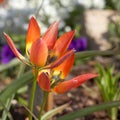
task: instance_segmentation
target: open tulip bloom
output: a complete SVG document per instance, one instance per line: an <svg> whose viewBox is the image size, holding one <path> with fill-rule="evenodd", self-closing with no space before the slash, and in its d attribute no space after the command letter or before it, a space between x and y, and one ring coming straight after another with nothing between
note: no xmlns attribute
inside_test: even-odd
<svg viewBox="0 0 120 120"><path fill-rule="evenodd" d="M40 32L40 28L35 18L33 16L30 20L26 37L26 52L27 58L24 57L16 48L11 38L5 32L4 34L7 41L11 49L15 55L19 59L24 63L32 67L34 74L37 73L36 79L37 79L38 83L42 90L49 93L51 91L53 91L57 93L64 93L73 88L75 88L77 87L86 81L93 78L97 76L96 74L90 73L81 75L74 78L70 80L64 81L66 76L67 76L74 63L75 51L74 49L70 50L68 50L68 48L74 36L75 32L75 31L66 32L57 39L58 31L58 26L59 22L54 22L42 36L41 36Z"/></svg>
<svg viewBox="0 0 120 120"><path fill-rule="evenodd" d="M74 61L74 57L75 55L73 54L57 67L56 67L51 70L40 72L40 73L37 80L38 80L38 83L41 88L45 91L49 91L48 92L52 90L53 91L60 94L63 93L64 93L73 88L75 88L79 86L84 82L88 80L97 76L98 75L90 73L81 75L74 78L73 79L64 81L66 76L67 76L70 71L70 70L73 65Z"/></svg>

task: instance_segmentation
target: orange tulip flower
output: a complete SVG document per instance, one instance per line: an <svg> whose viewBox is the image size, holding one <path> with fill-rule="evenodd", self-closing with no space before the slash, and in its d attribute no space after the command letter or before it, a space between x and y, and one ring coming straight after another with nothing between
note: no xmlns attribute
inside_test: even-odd
<svg viewBox="0 0 120 120"><path fill-rule="evenodd" d="M42 38L40 32L40 28L35 18L33 16L30 20L26 37L26 50L27 58L26 58L19 53L19 52L16 48L10 36L5 33L4 34L5 37L9 45L13 52L16 56L17 57L23 62L28 65L32 67L42 68L46 66L48 68L53 68L57 66L63 62L64 62L64 60L72 55L75 51L76 50L67 51L69 45L73 37L74 37L75 31L72 31L64 33L57 41L58 29L58 22L54 22L43 35Z"/></svg>
<svg viewBox="0 0 120 120"><path fill-rule="evenodd" d="M54 68L50 71L46 72L41 72L37 79L38 81L39 86L45 91L49 91L48 92L51 90L59 94L64 93L68 91L73 88L75 88L79 86L86 81L93 78L97 77L97 74L90 73L81 75L74 78L70 80L64 81L63 81L70 71L71 67L72 68L74 61L74 57L75 55L74 54L69 57L62 63L58 66Z"/></svg>

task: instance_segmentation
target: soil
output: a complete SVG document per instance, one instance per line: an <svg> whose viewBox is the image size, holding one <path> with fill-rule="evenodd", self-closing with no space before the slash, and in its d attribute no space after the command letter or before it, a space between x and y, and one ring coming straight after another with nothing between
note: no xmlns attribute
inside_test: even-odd
<svg viewBox="0 0 120 120"><path fill-rule="evenodd" d="M89 106L97 105L98 104L103 103L103 101L99 90L95 82L95 80L92 80L88 81L83 85L64 94L57 95L59 94L54 94L53 99L53 103L54 103L53 107L56 107L62 105L71 101L71 104L61 113L56 115L52 120L56 120L59 117L66 114L79 109L85 108ZM71 72L67 79L73 78L75 76L84 73L91 72L95 73L95 69L94 64L96 62L91 61L86 64L80 66L75 66ZM13 106L12 106L10 110L10 111L12 115L14 120L27 120L26 118L28 113L24 107L18 104L17 104ZM99 111L101 112L96 112L82 118L78 118L75 120L110 120L106 113L106 111ZM120 120L120 116L118 113L118 120ZM120 109L119 112L120 114ZM2 112L1 113L2 115Z"/></svg>

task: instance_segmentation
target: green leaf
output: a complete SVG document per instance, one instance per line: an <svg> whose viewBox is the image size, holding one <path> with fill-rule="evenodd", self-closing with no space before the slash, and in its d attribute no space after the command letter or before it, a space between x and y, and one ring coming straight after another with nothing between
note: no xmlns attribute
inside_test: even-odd
<svg viewBox="0 0 120 120"><path fill-rule="evenodd" d="M83 110L78 110L70 113L59 118L56 120L73 120L77 118L78 118L91 114L91 113L103 110L114 107L116 107L120 106L120 102L119 101L116 101L112 102L105 103L98 105L85 108L81 109Z"/></svg>
<svg viewBox="0 0 120 120"><path fill-rule="evenodd" d="M89 51L77 52L76 55L76 59L80 59L89 57L100 56L100 55L103 56L112 55L119 54L119 47L118 46L114 46L116 47L110 50L102 51L95 50Z"/></svg>
<svg viewBox="0 0 120 120"><path fill-rule="evenodd" d="M51 118L55 115L61 112L67 107L69 107L67 106L71 103L67 103L63 105L52 110L51 110L43 115L42 118L42 120L47 120Z"/></svg>
<svg viewBox="0 0 120 120"><path fill-rule="evenodd" d="M33 75L31 71L28 72L24 74L24 75L17 79L13 81L13 82L0 92L0 102L1 100L4 104L8 98L12 96L10 95L12 95L17 92L17 90L26 85L30 82L33 77Z"/></svg>
<svg viewBox="0 0 120 120"><path fill-rule="evenodd" d="M9 99L8 99L6 104L4 104L1 100L0 103L4 110L2 114L2 118L1 116L2 119L0 120L6 120L7 116L9 119L9 120L13 120L12 116L9 111L10 106L8 105L10 101L11 102L11 98Z"/></svg>
<svg viewBox="0 0 120 120"><path fill-rule="evenodd" d="M105 70L103 66L101 64L97 63L96 66L97 70L99 74L99 77L96 78L96 82L98 86L103 97L104 101L108 101L109 100L108 93L108 86L109 88L107 81L108 81L107 76L108 78L108 75Z"/></svg>
<svg viewBox="0 0 120 120"><path fill-rule="evenodd" d="M112 84L116 85L120 77L120 72L118 73L114 76L114 82L113 80L114 83Z"/></svg>
<svg viewBox="0 0 120 120"><path fill-rule="evenodd" d="M20 64L20 61L16 58L14 59L10 62L9 63L4 65L0 65L0 72L1 72L7 69L17 65Z"/></svg>

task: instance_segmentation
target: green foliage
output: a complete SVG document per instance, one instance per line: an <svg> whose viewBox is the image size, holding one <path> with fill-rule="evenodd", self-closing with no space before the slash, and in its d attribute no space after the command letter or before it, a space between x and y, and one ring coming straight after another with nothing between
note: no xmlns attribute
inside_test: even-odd
<svg viewBox="0 0 120 120"><path fill-rule="evenodd" d="M14 59L7 64L3 65L0 65L0 72L2 72L11 68L20 64L20 62L17 58L15 59Z"/></svg>
<svg viewBox="0 0 120 120"><path fill-rule="evenodd" d="M84 63L89 60L93 57L98 56L108 56L115 55L119 54L119 50L117 46L115 46L115 48L110 49L112 50L101 51L95 50L87 51L77 52L75 56L75 63L76 65Z"/></svg>
<svg viewBox="0 0 120 120"><path fill-rule="evenodd" d="M108 31L109 39L112 41L120 43L120 21L115 21L117 22L111 21L108 26Z"/></svg>
<svg viewBox="0 0 120 120"><path fill-rule="evenodd" d="M119 54L119 49L117 47L116 45L116 47L110 50L102 51L92 50L94 51L89 51L77 52L75 58L76 59L82 60L83 59L91 57L100 56L106 56L115 55Z"/></svg>
<svg viewBox="0 0 120 120"><path fill-rule="evenodd" d="M120 73L119 73L115 75L114 74L114 66L110 67L109 65L106 69L102 66L103 65L97 64L97 70L99 74L99 77L96 78L96 82L99 88L102 95L104 101L106 102L119 100L120 98L120 87L118 83L119 77L120 79ZM109 117L110 115L111 120L116 119L117 115L117 108L111 108L113 109L108 109Z"/></svg>
<svg viewBox="0 0 120 120"><path fill-rule="evenodd" d="M99 87L101 91L104 101L107 101L105 102L115 100L119 100L120 96L120 92L118 91L120 91L120 87L119 86L118 81L120 77L120 73L115 75L114 74L114 66L110 67L109 65L105 70L104 67L102 65L98 64L97 65L97 70L99 73L99 77L95 78L98 80L96 80L97 84Z"/></svg>
<svg viewBox="0 0 120 120"><path fill-rule="evenodd" d="M24 54L25 52L25 46L26 48L25 43L25 38L26 40L25 35L19 34L13 34L15 35L12 34L11 36L12 38L15 42L17 46L17 47L20 51L20 52Z"/></svg>
<svg viewBox="0 0 120 120"><path fill-rule="evenodd" d="M4 89L0 92L0 101L4 103L6 102L8 98L9 98L14 94L18 91L16 90L18 90L29 83L31 83L29 82L33 80L31 80L33 77L32 72L30 71L28 72L27 72L19 78L14 81Z"/></svg>
<svg viewBox="0 0 120 120"><path fill-rule="evenodd" d="M70 113L59 118L56 120L75 120L76 118L80 118L90 114L94 112L100 111L106 109L113 108L111 107L116 107L120 106L120 102L116 101L117 102L111 102L105 103L98 105L85 108L84 107L81 111L81 109L76 111L74 111Z"/></svg>
<svg viewBox="0 0 120 120"><path fill-rule="evenodd" d="M42 120L48 120L54 116L55 115L62 112L65 108L69 106L69 103L67 103L65 104L60 106L54 109L49 111L42 116Z"/></svg>
<svg viewBox="0 0 120 120"><path fill-rule="evenodd" d="M106 0L106 8L116 10L120 10L120 0Z"/></svg>
<svg viewBox="0 0 120 120"><path fill-rule="evenodd" d="M70 26L72 30L73 29L77 27L75 26L78 26L83 27L81 23L84 21L82 21L84 17L84 13L83 15L84 11L84 7L80 5L76 5L74 9L74 11L73 9L70 13L69 11L69 17L64 19L64 21L66 25L64 26ZM82 28L81 27L81 29L82 29Z"/></svg>

